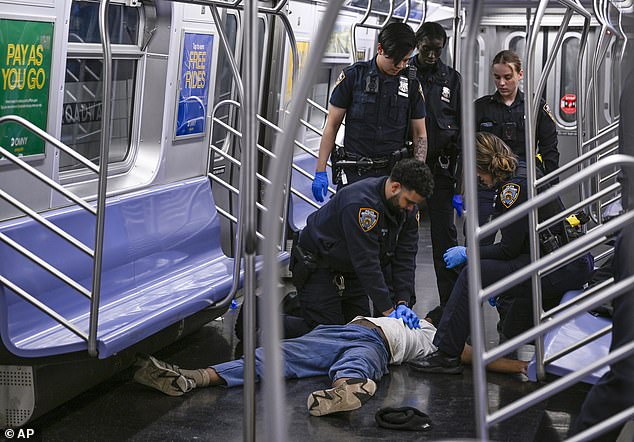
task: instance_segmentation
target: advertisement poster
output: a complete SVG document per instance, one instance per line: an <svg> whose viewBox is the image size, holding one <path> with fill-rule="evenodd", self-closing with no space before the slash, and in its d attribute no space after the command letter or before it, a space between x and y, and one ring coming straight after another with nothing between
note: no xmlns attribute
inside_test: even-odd
<svg viewBox="0 0 634 442"><path fill-rule="evenodd" d="M46 22L0 19L0 116L11 115L18 115L33 123L46 131L52 52L53 23ZM0 128L0 145L14 154L20 156L44 154L44 141L22 126L12 123L5 123Z"/></svg>
<svg viewBox="0 0 634 442"><path fill-rule="evenodd" d="M175 138L191 137L204 135L206 130L206 119L210 84L212 80L210 76L210 69L212 61L213 35L201 33L192 33L184 32L179 81L178 102L177 119L175 131Z"/></svg>

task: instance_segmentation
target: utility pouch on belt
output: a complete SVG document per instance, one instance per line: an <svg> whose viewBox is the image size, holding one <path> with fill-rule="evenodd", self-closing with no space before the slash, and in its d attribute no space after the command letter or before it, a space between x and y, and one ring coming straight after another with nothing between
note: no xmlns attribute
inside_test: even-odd
<svg viewBox="0 0 634 442"><path fill-rule="evenodd" d="M301 289L305 284L310 275L318 268L318 262L315 255L302 249L299 245L295 245L292 250L291 256L291 260L289 268L292 273L292 281L297 289Z"/></svg>
<svg viewBox="0 0 634 442"><path fill-rule="evenodd" d="M343 180L342 174L345 174L341 165L337 165L340 161L345 160L346 156L345 152L343 147L334 146L335 147L331 154L332 174L332 181L334 185L338 185L340 181L344 181ZM344 185L348 183L343 183Z"/></svg>

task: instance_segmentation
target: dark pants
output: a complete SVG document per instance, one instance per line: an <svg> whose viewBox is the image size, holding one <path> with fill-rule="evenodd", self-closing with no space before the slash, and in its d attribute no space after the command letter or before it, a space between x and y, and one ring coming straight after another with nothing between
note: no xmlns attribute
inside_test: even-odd
<svg viewBox="0 0 634 442"><path fill-rule="evenodd" d="M452 356L459 356L470 333L469 301L468 294L468 274L466 266L460 274L444 312L434 339L434 344L442 351ZM591 271L591 260L582 257L542 279L542 285L543 305L548 308L557 304L563 295L567 291L581 288L588 279ZM512 337L524 331L533 326L531 296L531 284L529 279L514 287L508 291L506 296L512 296L513 300L502 327L505 337ZM526 255L521 255L515 259L506 261L485 259L480 262L481 270L482 286L486 287L530 263L530 257Z"/></svg>
<svg viewBox="0 0 634 442"><path fill-rule="evenodd" d="M433 260L437 286L439 295L440 307L427 314L436 325L442 314L442 310L447 303L454 285L458 277L458 271L454 269L447 269L443 257L446 250L457 245L457 231L453 221L453 211L452 200L454 193L454 179L444 170L434 172L434 191L431 197L427 199L427 205L429 212Z"/></svg>
<svg viewBox="0 0 634 442"><path fill-rule="evenodd" d="M583 404L579 415L575 421L570 434L576 434L634 405L634 354L611 365L609 371L592 387ZM630 290L613 301L614 308L611 351L615 350L624 345L634 341L634 327L632 323L634 316L634 290ZM627 237L619 238L616 247L616 281L632 275L634 267L634 257L631 252L634 248L634 228L630 228ZM596 440L607 441L615 441L620 429L616 429L602 436Z"/></svg>
<svg viewBox="0 0 634 442"><path fill-rule="evenodd" d="M286 338L302 335L320 324L346 324L357 316L371 316L370 301L360 282L356 276L348 274L344 275L345 288L340 296L334 282L335 272L326 268L318 268L310 275L302 288L298 288L298 295L301 311L301 318L287 316L284 320L284 334Z"/></svg>

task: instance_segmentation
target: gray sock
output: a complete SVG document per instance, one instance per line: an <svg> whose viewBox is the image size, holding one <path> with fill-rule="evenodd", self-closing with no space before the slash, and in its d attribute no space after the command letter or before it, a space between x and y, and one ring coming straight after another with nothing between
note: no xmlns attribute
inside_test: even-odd
<svg viewBox="0 0 634 442"><path fill-rule="evenodd" d="M206 370L207 369L201 369L189 370L180 368L179 370L186 378L191 379L196 383L196 387L206 387L210 385L210 378Z"/></svg>

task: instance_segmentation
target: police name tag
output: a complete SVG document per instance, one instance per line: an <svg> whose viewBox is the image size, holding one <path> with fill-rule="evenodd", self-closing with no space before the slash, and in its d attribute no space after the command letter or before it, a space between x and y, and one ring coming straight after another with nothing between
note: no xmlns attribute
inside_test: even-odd
<svg viewBox="0 0 634 442"><path fill-rule="evenodd" d="M407 78L408 77L400 76L399 78L399 82L398 95L400 96L407 97L409 96L409 92L408 90L409 86L409 82Z"/></svg>
<svg viewBox="0 0 634 442"><path fill-rule="evenodd" d="M442 88L441 96L441 100L445 102L449 103L451 98L451 92L449 88L445 86L445 87Z"/></svg>

